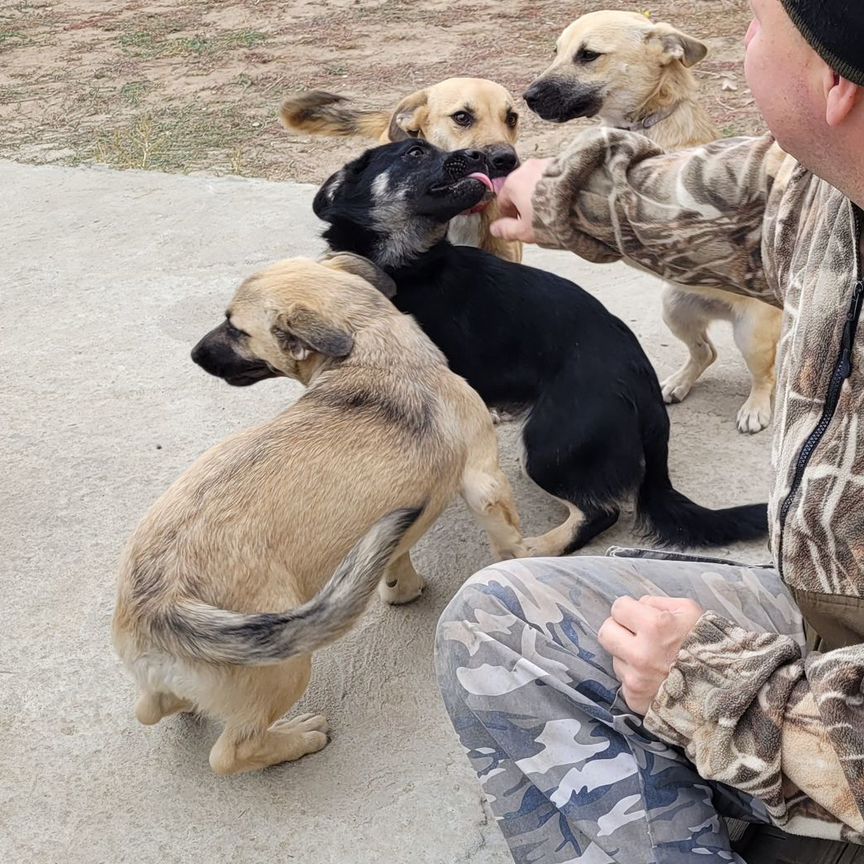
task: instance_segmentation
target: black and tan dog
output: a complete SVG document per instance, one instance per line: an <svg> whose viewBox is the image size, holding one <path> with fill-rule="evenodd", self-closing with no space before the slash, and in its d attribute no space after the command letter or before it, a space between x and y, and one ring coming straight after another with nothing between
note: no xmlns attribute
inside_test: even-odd
<svg viewBox="0 0 864 864"><path fill-rule="evenodd" d="M665 23L651 21L641 14L621 11L600 11L587 14L572 22L558 37L554 62L530 85L523 98L541 118L556 122L597 115L605 125L640 132L668 151L706 144L721 137L698 98L698 84L691 70L708 52L703 42ZM782 311L756 299L714 289L703 289L669 284L663 295L663 317L672 332L689 348L688 362L661 383L665 401L680 402L718 354L707 330L714 319L730 321L735 339L751 375L751 392L738 412L737 425L741 432L756 433L770 423L775 379L774 362L782 324Z"/></svg>
<svg viewBox="0 0 864 864"><path fill-rule="evenodd" d="M569 508L569 519L545 535L524 541L532 555L558 555L578 548L618 520L620 502L635 493L639 516L657 540L681 545L722 544L763 535L768 530L765 504L713 511L697 505L672 488L667 469L669 424L655 372L631 330L580 287L551 273L505 261L474 248L453 246L445 240L447 222L488 194L490 186L484 154L469 149L446 154L424 141L409 141L372 149L334 175L320 189L313 204L316 214L330 225L323 235L333 250L362 253L387 270L396 283L395 305L413 316L445 354L453 370L467 379L491 407L526 412L522 435L527 475Z"/></svg>
<svg viewBox="0 0 864 864"><path fill-rule="evenodd" d="M313 91L294 94L284 100L281 113L283 124L290 132L313 135L366 137L385 143L421 137L444 150L470 148L482 150L488 157L490 176L494 183L500 182L519 162L514 146L517 142L519 117L513 97L502 85L486 79L459 77L445 80L405 96L392 110L358 109L342 96L322 91ZM507 260L521 261L521 243L502 240L491 235L489 227L499 214L493 198L474 207L474 212L457 215L450 224L448 236L454 244L482 248Z"/></svg>
<svg viewBox="0 0 864 864"><path fill-rule="evenodd" d="M509 483L498 466L496 438L487 409L478 395L448 367L443 356L410 317L400 314L383 294L392 293L392 282L365 259L342 254L322 264L302 259L285 261L247 280L232 300L225 320L194 348L193 360L238 387L278 375L297 379L308 386L304 396L274 420L231 437L207 452L156 502L135 533L124 555L114 626L114 645L138 684L137 718L149 725L173 713L194 710L222 719L226 727L210 752L210 764L218 774L255 770L319 750L327 743L325 718L316 715L280 720L304 693L310 677L312 652L344 634L362 613L376 586L387 603L406 603L417 597L424 585L407 553L459 491L487 532L497 558L524 555Z"/></svg>

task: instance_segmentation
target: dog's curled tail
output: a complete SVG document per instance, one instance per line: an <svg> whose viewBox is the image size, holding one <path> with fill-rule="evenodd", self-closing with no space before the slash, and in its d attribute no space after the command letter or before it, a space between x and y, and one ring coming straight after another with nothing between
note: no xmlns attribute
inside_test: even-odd
<svg viewBox="0 0 864 864"><path fill-rule="evenodd" d="M283 613L262 613L244 614L227 611L196 601L181 601L153 623L152 637L166 649L193 659L212 663L254 666L277 663L294 656L311 653L345 634L363 612L398 544L422 512L422 508L410 509L394 510L376 522L348 553L324 587L307 603Z"/></svg>
<svg viewBox="0 0 864 864"><path fill-rule="evenodd" d="M344 106L347 101L344 97L324 91L315 90L289 96L283 103L281 110L282 123L289 132L329 136L361 136L369 138L379 139L388 128L390 121L390 112L356 109Z"/></svg>
<svg viewBox="0 0 864 864"><path fill-rule="evenodd" d="M767 504L763 503L713 510L697 504L673 488L668 472L668 444L664 441L645 448L645 474L637 499L638 517L650 536L662 544L680 546L718 546L740 541L754 540L766 535L768 531Z"/></svg>

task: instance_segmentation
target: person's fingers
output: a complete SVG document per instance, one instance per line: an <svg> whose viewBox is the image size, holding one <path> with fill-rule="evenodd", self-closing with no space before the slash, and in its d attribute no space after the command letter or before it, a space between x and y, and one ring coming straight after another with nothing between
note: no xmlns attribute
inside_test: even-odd
<svg viewBox="0 0 864 864"><path fill-rule="evenodd" d="M644 715L653 698L653 693L650 692L650 684L626 662L613 657L613 673L621 685L621 695L626 705L637 714Z"/></svg>
<svg viewBox="0 0 864 864"><path fill-rule="evenodd" d="M614 676L622 685L628 677L629 669L630 668L627 663L613 656L612 667Z"/></svg>
<svg viewBox="0 0 864 864"><path fill-rule="evenodd" d="M506 177L504 183L497 196L503 215L513 216L518 213L524 216L531 210L531 203L536 186L541 179L551 159L530 159L525 162Z"/></svg>
<svg viewBox="0 0 864 864"><path fill-rule="evenodd" d="M613 603L610 612L611 616L615 621L635 634L655 625L660 614L659 610L628 596L618 597Z"/></svg>
<svg viewBox="0 0 864 864"><path fill-rule="evenodd" d="M537 174L536 160L528 160L506 176L503 184L497 195L500 204L507 206L516 207L515 199L524 193L527 186L529 197L537 181L534 175Z"/></svg>
<svg viewBox="0 0 864 864"><path fill-rule="evenodd" d="M609 654L628 662L635 652L635 647L636 638L633 633L610 617L602 624L597 635L600 644Z"/></svg>
<svg viewBox="0 0 864 864"><path fill-rule="evenodd" d="M704 609L695 601L690 598L645 595L638 600L642 605L656 610L660 612L668 612L687 622L692 626L704 613Z"/></svg>
<svg viewBox="0 0 864 864"><path fill-rule="evenodd" d="M663 609L672 610L675 599L674 597L668 597L664 594L659 596L655 594L644 594L639 598L639 602L644 604L647 606L652 606L656 609Z"/></svg>
<svg viewBox="0 0 864 864"><path fill-rule="evenodd" d="M515 240L530 240L530 232L526 230L526 226L523 219L518 218L502 218L493 222L490 227L492 235L499 238L512 241Z"/></svg>
<svg viewBox="0 0 864 864"><path fill-rule="evenodd" d="M684 597L666 597L665 595L657 596L653 594L648 594L639 598L639 602L644 606L649 606L653 609L661 609L665 612L677 612L683 604L694 602Z"/></svg>
<svg viewBox="0 0 864 864"><path fill-rule="evenodd" d="M502 216L518 216L518 209L515 204L513 197L513 182L508 177L496 196L496 201Z"/></svg>

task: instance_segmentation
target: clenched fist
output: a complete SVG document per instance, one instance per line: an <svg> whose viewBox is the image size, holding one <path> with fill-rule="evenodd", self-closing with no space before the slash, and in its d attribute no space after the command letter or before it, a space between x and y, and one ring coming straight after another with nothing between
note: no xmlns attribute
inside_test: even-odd
<svg viewBox="0 0 864 864"><path fill-rule="evenodd" d="M640 715L645 715L675 660L682 644L704 612L698 604L688 598L673 598L662 596L643 596L638 601L629 597L620 597L612 604L610 617L602 624L598 633L599 643L613 656L613 671L622 685L622 695L629 708Z"/></svg>

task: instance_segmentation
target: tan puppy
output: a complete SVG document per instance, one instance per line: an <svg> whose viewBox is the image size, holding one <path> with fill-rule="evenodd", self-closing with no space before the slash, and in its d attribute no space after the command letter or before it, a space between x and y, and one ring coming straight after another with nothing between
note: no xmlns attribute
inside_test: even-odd
<svg viewBox="0 0 864 864"><path fill-rule="evenodd" d="M707 143L721 137L697 98L697 83L689 68L706 56L706 45L665 23L653 23L641 14L621 11L602 11L584 15L565 28L558 40L554 62L523 94L530 107L543 118L561 123L576 117L599 116L606 125L641 132L665 149L678 149ZM713 289L697 289L669 284L663 295L663 318L674 334L686 344L691 355L683 367L661 383L665 402L680 402L707 367L716 359L716 350L707 332L711 321L720 319L732 322L734 337L751 374L751 392L736 417L739 431L756 433L770 423L775 378L774 363L782 318L781 311L760 301Z"/></svg>
<svg viewBox="0 0 864 864"><path fill-rule="evenodd" d="M291 132L314 135L341 136L361 136L387 143L420 136L447 151L468 148L478 149L486 153L492 179L502 178L519 164L514 146L518 136L518 114L514 108L514 99L504 87L492 81L476 78L450 78L405 97L392 111L365 110L347 107L344 97L321 91L294 94L285 100L281 113L284 126ZM479 247L507 260L519 262L522 256L521 244L494 238L488 229L499 213L494 199L480 212L458 216L451 221L448 236L453 244Z"/></svg>
<svg viewBox="0 0 864 864"><path fill-rule="evenodd" d="M147 725L173 713L196 710L223 720L225 728L209 754L212 769L221 774L256 770L319 750L327 743L325 718L316 715L280 720L304 693L310 677L311 653L347 632L376 588L388 603L409 603L424 586L407 553L459 491L487 533L497 558L525 555L509 484L499 467L495 434L486 407L409 316L401 314L369 280L388 292L393 283L365 259L346 254L321 262L286 260L245 281L230 304L225 322L203 337L192 357L207 370L238 386L275 376L295 377L309 388L296 403L268 423L232 436L207 452L161 496L139 526L124 553L114 625L114 645L140 690L135 715Z"/></svg>

